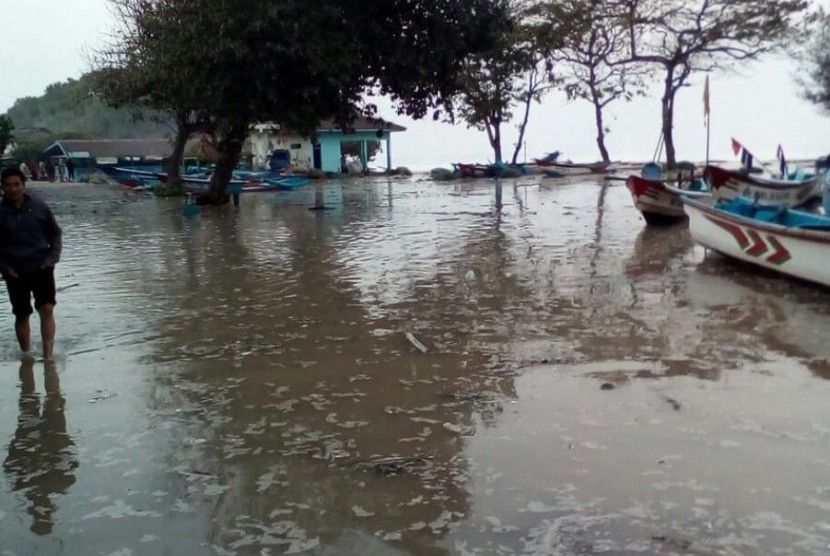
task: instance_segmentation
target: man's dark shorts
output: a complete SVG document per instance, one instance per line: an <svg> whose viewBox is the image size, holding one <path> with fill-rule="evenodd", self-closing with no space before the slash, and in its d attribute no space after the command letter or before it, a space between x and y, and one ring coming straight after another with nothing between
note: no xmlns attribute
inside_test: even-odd
<svg viewBox="0 0 830 556"><path fill-rule="evenodd" d="M34 297L35 309L39 309L44 304L56 304L56 289L54 275L54 269L43 269L19 275L16 279L6 276L6 284L14 315L19 317L31 315L33 311L30 298Z"/></svg>

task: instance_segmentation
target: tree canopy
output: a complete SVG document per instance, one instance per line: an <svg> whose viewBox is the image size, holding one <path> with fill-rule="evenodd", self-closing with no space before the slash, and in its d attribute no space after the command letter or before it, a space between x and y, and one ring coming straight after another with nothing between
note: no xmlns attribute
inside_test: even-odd
<svg viewBox="0 0 830 556"><path fill-rule="evenodd" d="M623 63L629 56L629 39L626 27L606 9L602 0L545 0L533 6L536 33L551 70L570 99L582 99L592 103L597 134L596 141L602 161L610 162L610 156L605 141L605 136L608 131L604 121L604 111L607 106L620 99L629 100L638 94L644 94L644 73L639 65ZM563 19L569 24L561 29ZM552 32L557 26L561 26L558 32Z"/></svg>
<svg viewBox="0 0 830 556"><path fill-rule="evenodd" d="M808 12L809 4L807 0L702 0L609 0L602 4L608 15L614 18L627 30L629 41L629 58L619 63L645 64L662 68L663 93L661 97L662 117L662 133L665 146L667 166L672 167L677 163L673 137L674 105L676 93L686 85L692 73L706 73L734 63L751 61L783 45L796 31Z"/></svg>
<svg viewBox="0 0 830 556"><path fill-rule="evenodd" d="M0 115L0 155L2 155L13 139L13 132L15 127L12 119L6 114L4 115Z"/></svg>
<svg viewBox="0 0 830 556"><path fill-rule="evenodd" d="M131 76L121 81L128 87L107 97L117 102L139 102L159 109L177 111L204 123L216 137L220 157L212 186L215 193L223 191L251 122L270 120L297 131L310 133L322 119L333 118L346 125L359 112L373 114L372 95L385 94L391 96L399 112L418 118L447 109L452 95L458 90L460 69L467 55L488 49L508 16L504 0L321 0L310 6L305 0L262 0L255 2L232 2L228 0L111 0L122 15L122 28L113 44L99 54L98 69Z"/></svg>
<svg viewBox="0 0 830 556"><path fill-rule="evenodd" d="M170 131L170 127L158 121L153 111L141 110L135 113L125 109L114 109L92 94L91 75L85 75L78 79L73 79L49 85L43 95L38 97L26 97L18 99L8 111L18 130L29 128L47 128L60 137L69 133L80 133L91 137L108 138L132 138L152 136L161 136Z"/></svg>
<svg viewBox="0 0 830 556"><path fill-rule="evenodd" d="M818 10L809 40L800 53L801 61L805 71L801 84L804 89L804 94L807 99L817 104L826 111L830 113L830 15L824 10Z"/></svg>

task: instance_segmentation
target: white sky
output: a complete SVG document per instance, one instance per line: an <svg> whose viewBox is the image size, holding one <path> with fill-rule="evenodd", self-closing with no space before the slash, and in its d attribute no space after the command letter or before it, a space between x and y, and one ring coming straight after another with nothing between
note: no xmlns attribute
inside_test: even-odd
<svg viewBox="0 0 830 556"><path fill-rule="evenodd" d="M812 158L830 153L830 116L803 99L793 79L797 69L789 60L770 59L741 68L739 72L713 74L710 78L711 110L711 157L733 160L729 139L734 136L761 159L773 159L779 142L789 158ZM41 95L48 84L79 76L89 69L89 52L100 45L113 25L108 0L75 0L59 3L54 0L0 0L0 20L5 22L0 60L0 113L6 112L18 97ZM454 126L429 120L416 122L385 109L382 115L408 128L407 132L395 134L392 141L392 165L423 169L458 162L486 162L493 158L485 134L459 125ZM542 105L534 105L525 145L528 159L559 148L567 158L577 161L597 160L592 106L584 102L568 103L560 93L545 97ZM651 160L659 136L660 100L656 95L629 103L622 102L611 106L606 115L606 123L611 129L607 142L612 158L618 160ZM702 113L702 92L704 75L694 77L689 87L679 93L676 100L675 141L679 159L698 160L705 159L706 137ZM507 158L517 137L511 124L505 132L504 153ZM381 155L377 165L385 165L385 156Z"/></svg>

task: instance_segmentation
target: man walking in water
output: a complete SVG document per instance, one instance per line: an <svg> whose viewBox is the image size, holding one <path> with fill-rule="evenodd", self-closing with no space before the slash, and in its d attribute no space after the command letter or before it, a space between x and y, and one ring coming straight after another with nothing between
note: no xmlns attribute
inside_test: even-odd
<svg viewBox="0 0 830 556"><path fill-rule="evenodd" d="M0 204L0 272L5 280L15 319L15 333L21 349L26 355L30 350L31 344L29 319L32 313L31 298L39 315L44 359L52 359L55 330L54 307L56 303L56 291L53 267L59 262L62 248L62 233L50 208L42 201L27 194L25 190L26 177L18 168L7 168L0 176L3 198Z"/></svg>

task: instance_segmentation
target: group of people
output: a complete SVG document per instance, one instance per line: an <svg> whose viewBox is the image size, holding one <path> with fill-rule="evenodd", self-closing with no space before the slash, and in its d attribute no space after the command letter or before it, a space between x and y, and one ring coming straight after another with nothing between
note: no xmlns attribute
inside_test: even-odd
<svg viewBox="0 0 830 556"><path fill-rule="evenodd" d="M38 162L32 160L21 162L19 166L20 171L26 176L27 180L44 181L75 182L75 167L72 158L68 157L58 157L54 162L51 158L44 161L42 160Z"/></svg>

